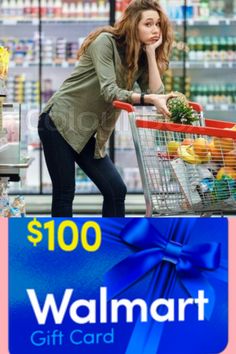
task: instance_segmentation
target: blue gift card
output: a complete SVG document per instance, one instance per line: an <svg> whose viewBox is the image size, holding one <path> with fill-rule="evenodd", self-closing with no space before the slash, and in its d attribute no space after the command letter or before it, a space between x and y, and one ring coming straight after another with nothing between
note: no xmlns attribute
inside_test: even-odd
<svg viewBox="0 0 236 354"><path fill-rule="evenodd" d="M24 219L11 219L9 227L9 350L11 354L39 353L75 353L154 354L158 353L205 354L221 352L227 346L228 330L228 224L226 218L159 218L155 219L139 218L77 218L71 219L28 218Z"/></svg>

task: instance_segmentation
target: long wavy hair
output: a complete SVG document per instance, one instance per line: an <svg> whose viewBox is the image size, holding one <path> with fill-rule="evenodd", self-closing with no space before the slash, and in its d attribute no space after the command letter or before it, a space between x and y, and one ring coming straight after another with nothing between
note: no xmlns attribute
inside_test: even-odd
<svg viewBox="0 0 236 354"><path fill-rule="evenodd" d="M143 50L142 49L138 34L138 25L142 17L142 11L151 10L157 11L160 17L160 26L162 33L162 44L156 49L156 61L161 75L168 69L169 61L169 56L173 40L173 34L172 27L168 18L157 0L132 0L127 7L122 16L113 26L106 26L98 29L90 33L84 41L78 52L78 60L85 52L88 47L101 33L106 32L113 34L119 46L124 47L125 66L128 70L127 77L127 89L131 89L133 85L133 78L138 69Z"/></svg>

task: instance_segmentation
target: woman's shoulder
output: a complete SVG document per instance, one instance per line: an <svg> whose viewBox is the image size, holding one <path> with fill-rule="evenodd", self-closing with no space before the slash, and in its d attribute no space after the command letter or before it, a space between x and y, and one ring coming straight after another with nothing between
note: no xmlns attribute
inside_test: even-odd
<svg viewBox="0 0 236 354"><path fill-rule="evenodd" d="M102 44L103 43L115 43L115 38L113 34L108 32L103 32L101 33L95 38L93 42L96 43Z"/></svg>

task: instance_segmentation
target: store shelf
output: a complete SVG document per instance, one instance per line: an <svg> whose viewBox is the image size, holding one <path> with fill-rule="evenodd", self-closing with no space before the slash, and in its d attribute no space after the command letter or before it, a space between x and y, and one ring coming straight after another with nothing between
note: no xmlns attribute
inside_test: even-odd
<svg viewBox="0 0 236 354"><path fill-rule="evenodd" d="M89 24L93 23L92 24L100 26L107 24L107 18L75 18L77 19L69 18L70 19L66 18L65 19L61 18L59 19L42 19L42 24L49 24L56 25L54 24L61 25L68 24L83 25L87 23ZM35 18L36 19L1 19L0 21L0 25L8 26L25 25L37 26L39 23L39 19Z"/></svg>
<svg viewBox="0 0 236 354"><path fill-rule="evenodd" d="M205 105L204 106L204 110L207 111L225 111L236 112L236 104L207 104Z"/></svg>
<svg viewBox="0 0 236 354"><path fill-rule="evenodd" d="M121 147L117 146L116 149L117 152L132 152L133 153L134 152L134 148L132 147Z"/></svg>
<svg viewBox="0 0 236 354"><path fill-rule="evenodd" d="M21 110L25 112L27 112L31 110L39 110L39 103L21 103Z"/></svg>
<svg viewBox="0 0 236 354"><path fill-rule="evenodd" d="M203 26L201 27L208 26L227 26L236 25L236 17L229 18L225 18L211 17L207 19L187 19L187 25L190 26ZM183 26L184 22L183 19L179 19L181 20L176 20L172 21L174 25L179 26Z"/></svg>
<svg viewBox="0 0 236 354"><path fill-rule="evenodd" d="M58 67L59 68L74 68L76 64L77 63L70 63L66 61L64 61L60 63L49 62L43 63L42 64L43 67L54 68ZM17 63L11 62L10 63L9 67L12 68L33 68L37 67L38 68L39 63L35 62L29 62L25 61L21 63Z"/></svg>
<svg viewBox="0 0 236 354"><path fill-rule="evenodd" d="M25 25L37 26L39 24L39 20L37 18L33 19L9 19L5 18L7 19L1 19L0 21L0 25L8 26Z"/></svg>
<svg viewBox="0 0 236 354"><path fill-rule="evenodd" d="M186 68L195 69L229 69L236 68L236 61L228 62L223 62L209 61L199 62L201 61L192 62L188 61L190 62L186 62Z"/></svg>
<svg viewBox="0 0 236 354"><path fill-rule="evenodd" d="M236 67L236 61L221 62L213 61L207 61L201 60L203 61L187 61L186 64L186 68L189 69L235 69ZM170 68L173 69L182 69L183 67L183 62L179 61L175 61L170 63Z"/></svg>

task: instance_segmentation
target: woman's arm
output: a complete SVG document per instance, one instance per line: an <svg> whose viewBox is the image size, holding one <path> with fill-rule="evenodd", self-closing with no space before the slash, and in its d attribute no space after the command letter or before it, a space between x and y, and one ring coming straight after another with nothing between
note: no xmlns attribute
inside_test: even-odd
<svg viewBox="0 0 236 354"><path fill-rule="evenodd" d="M155 93L159 91L163 85L160 75L156 60L155 52L158 47L162 44L162 36L160 36L160 38L154 44L148 45L145 46L145 50L147 58L148 66L149 87L150 93Z"/></svg>
<svg viewBox="0 0 236 354"><path fill-rule="evenodd" d="M147 104L151 104L155 106L157 108L158 112L166 116L171 116L171 115L167 107L167 100L172 97L176 97L176 95L172 93L164 95L165 94L145 94L144 97L144 103ZM140 103L141 95L142 94L136 93L132 93L131 97L133 105L134 104L138 104Z"/></svg>
<svg viewBox="0 0 236 354"><path fill-rule="evenodd" d="M133 91L126 90L121 88L117 85L116 78L116 71L114 61L114 53L112 41L111 37L104 33L100 35L92 42L88 48L88 55L91 57L92 63L96 72L99 83L100 89L100 93L103 97L106 102L111 102L116 99L122 101L132 103L131 96Z"/></svg>

